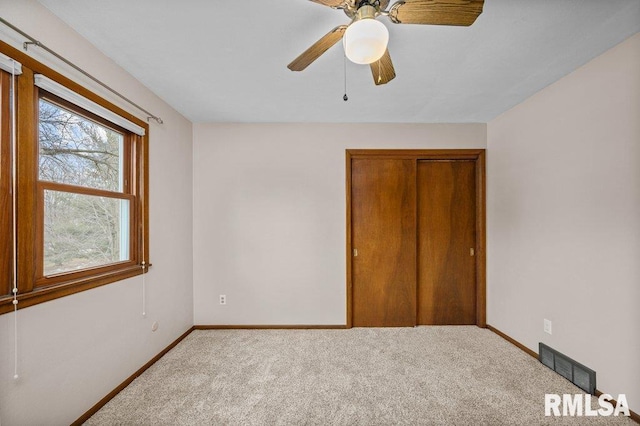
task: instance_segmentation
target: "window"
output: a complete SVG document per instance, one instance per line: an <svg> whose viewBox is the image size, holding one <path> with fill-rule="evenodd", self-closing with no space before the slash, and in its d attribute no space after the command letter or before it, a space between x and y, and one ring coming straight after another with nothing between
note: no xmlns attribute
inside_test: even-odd
<svg viewBox="0 0 640 426"><path fill-rule="evenodd" d="M23 66L21 75L15 77L17 107L16 111L17 223L13 223L11 183L11 75L3 71L0 80L0 225L3 237L0 246L0 314L12 310L11 298L13 259L13 227L16 226L17 270L19 307L24 307L141 274L148 255L146 168L147 146L146 123L132 117L88 91L72 83L33 60L29 60L30 68ZM58 77L56 82L45 75Z"/></svg>
<svg viewBox="0 0 640 426"><path fill-rule="evenodd" d="M0 295L10 294L12 286L13 254L12 196L10 191L11 185L11 149L10 145L11 123L11 76L6 72L0 70L0 234L2 237L0 240Z"/></svg>
<svg viewBox="0 0 640 426"><path fill-rule="evenodd" d="M44 218L38 222L38 240L42 242L42 260L38 262L37 285L48 285L68 273L131 261L131 232L132 228L130 211L134 198L131 194L129 161L132 148L133 137L124 130L99 120L46 92L40 91L38 111L38 217Z"/></svg>

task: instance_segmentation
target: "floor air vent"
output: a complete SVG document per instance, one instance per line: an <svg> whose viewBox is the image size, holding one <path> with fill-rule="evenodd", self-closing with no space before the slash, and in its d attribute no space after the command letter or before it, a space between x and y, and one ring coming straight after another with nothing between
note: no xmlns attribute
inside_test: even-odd
<svg viewBox="0 0 640 426"><path fill-rule="evenodd" d="M540 342L539 345L539 361L545 365L570 381L583 390L591 394L595 394L596 384L596 372L593 370L581 364Z"/></svg>

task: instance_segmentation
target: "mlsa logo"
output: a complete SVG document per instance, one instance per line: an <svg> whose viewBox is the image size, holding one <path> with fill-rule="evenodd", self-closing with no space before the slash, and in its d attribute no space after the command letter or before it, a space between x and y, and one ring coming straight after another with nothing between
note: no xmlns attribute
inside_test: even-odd
<svg viewBox="0 0 640 426"><path fill-rule="evenodd" d="M592 406L592 395L588 394L564 394L561 396L557 394L545 394L545 416L620 416L618 415L630 416L630 412L625 394L618 395L616 406L611 402L613 399L611 395L605 394L601 394L598 399L599 408L595 409Z"/></svg>

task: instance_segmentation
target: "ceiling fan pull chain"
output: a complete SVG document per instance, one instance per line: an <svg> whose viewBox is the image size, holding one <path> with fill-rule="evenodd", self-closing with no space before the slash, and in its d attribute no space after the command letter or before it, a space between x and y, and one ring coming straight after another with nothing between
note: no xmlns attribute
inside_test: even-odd
<svg viewBox="0 0 640 426"><path fill-rule="evenodd" d="M348 101L347 90L347 61L346 52L344 55L344 94L343 99L345 102Z"/></svg>

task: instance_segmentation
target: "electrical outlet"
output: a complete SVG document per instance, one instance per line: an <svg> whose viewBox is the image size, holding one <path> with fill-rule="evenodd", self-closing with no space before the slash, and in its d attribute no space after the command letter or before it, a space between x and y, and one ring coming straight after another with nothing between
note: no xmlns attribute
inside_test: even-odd
<svg viewBox="0 0 640 426"><path fill-rule="evenodd" d="M226 305L226 295L220 295L219 297L219 301L220 305Z"/></svg>
<svg viewBox="0 0 640 426"><path fill-rule="evenodd" d="M544 320L544 332L550 334L551 336L552 332L552 321L545 319Z"/></svg>

